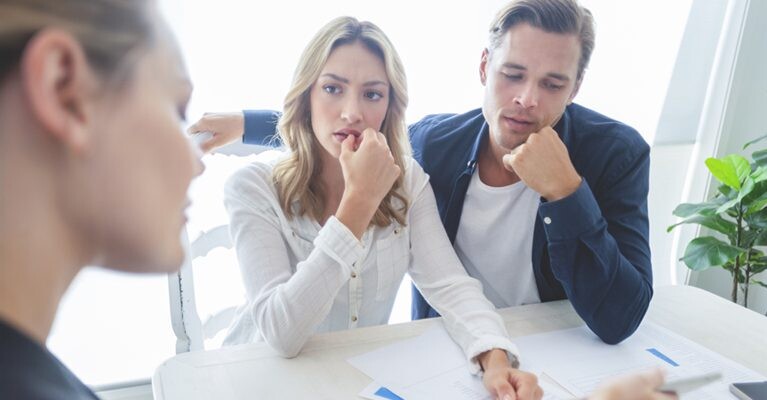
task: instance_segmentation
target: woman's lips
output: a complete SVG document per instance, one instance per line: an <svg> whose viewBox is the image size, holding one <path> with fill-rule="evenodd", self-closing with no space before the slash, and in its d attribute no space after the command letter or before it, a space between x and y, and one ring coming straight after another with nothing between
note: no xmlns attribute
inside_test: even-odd
<svg viewBox="0 0 767 400"><path fill-rule="evenodd" d="M350 135L354 136L356 139L360 138L361 134L359 131L352 129L343 129L333 133L334 138L340 142L342 142Z"/></svg>

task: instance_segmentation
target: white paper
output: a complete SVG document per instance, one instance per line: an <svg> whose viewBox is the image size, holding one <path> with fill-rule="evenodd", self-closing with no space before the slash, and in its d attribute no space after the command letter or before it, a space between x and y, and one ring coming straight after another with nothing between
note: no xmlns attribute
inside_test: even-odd
<svg viewBox="0 0 767 400"><path fill-rule="evenodd" d="M517 338L513 340L522 353L523 368L540 369L569 391L579 397L585 396L598 387L622 375L643 371L660 366L666 370L668 380L710 372L718 371L722 373L723 379L682 396L681 399L732 399L727 386L733 382L765 379L759 374L662 327L646 321L631 337L617 345L606 345L585 327L557 331ZM657 354L666 356L675 366L647 350L652 348Z"/></svg>
<svg viewBox="0 0 767 400"><path fill-rule="evenodd" d="M523 370L537 374L547 400L569 399L586 396L596 388L624 374L635 373L659 366L667 370L667 379L674 379L714 371L722 372L723 380L681 396L681 400L733 399L727 388L731 382L765 380L761 375L670 331L646 321L630 338L617 345L606 345L585 326L577 328L515 338L514 342L520 350ZM350 363L382 385L407 400L432 399L480 400L491 399L480 379L469 372L468 363L458 345L453 342L441 325L417 337L401 341L350 359Z"/></svg>
<svg viewBox="0 0 767 400"><path fill-rule="evenodd" d="M401 397L407 400L431 399L456 400L490 400L492 397L478 376L472 375L468 367L468 362L459 346L451 339L443 327L438 326L417 337L398 342L347 360L354 366ZM555 395L555 389L548 390L544 387L546 393L545 400L558 400L562 398Z"/></svg>

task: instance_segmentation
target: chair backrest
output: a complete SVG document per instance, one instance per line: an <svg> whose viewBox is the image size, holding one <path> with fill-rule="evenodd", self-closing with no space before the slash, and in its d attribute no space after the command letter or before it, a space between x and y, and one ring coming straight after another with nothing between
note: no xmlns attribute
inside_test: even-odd
<svg viewBox="0 0 767 400"><path fill-rule="evenodd" d="M172 327L176 337L176 353L219 347L223 339L223 335L234 317L237 306L244 301L244 293L237 263L229 233L228 221L198 232L188 232L189 226L182 234L182 242L184 246L186 257L179 272L169 275L169 289ZM221 148L214 157L225 156L250 156L263 151L263 147L238 143ZM211 165L215 160L206 162L207 173L218 174L212 171L220 167L227 173L218 172L221 188L226 177L244 162L244 158L229 164L228 157L223 157L221 164L229 165Z"/></svg>

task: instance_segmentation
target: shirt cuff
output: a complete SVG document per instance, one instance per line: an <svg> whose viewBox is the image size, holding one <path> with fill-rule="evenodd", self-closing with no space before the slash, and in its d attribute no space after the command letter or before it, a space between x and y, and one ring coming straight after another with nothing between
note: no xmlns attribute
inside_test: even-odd
<svg viewBox="0 0 767 400"><path fill-rule="evenodd" d="M542 220L549 241L561 241L579 237L588 232L593 231L594 227L602 220L602 214L598 204L584 177L581 183L575 192L566 197L556 201L542 203L539 208L538 213Z"/></svg>
<svg viewBox="0 0 767 400"><path fill-rule="evenodd" d="M469 369L472 374L482 376L483 372L478 360L479 355L487 351L494 349L501 349L506 351L511 365L515 368L519 368L519 349L508 338L497 336L490 336L488 337L484 337L471 345L466 353L469 357Z"/></svg>
<svg viewBox="0 0 767 400"><path fill-rule="evenodd" d="M365 249L362 244L348 228L334 216L331 216L320 230L318 235L314 241L315 247L323 251L344 267L349 269L350 271L356 267L358 262L364 254Z"/></svg>
<svg viewBox="0 0 767 400"><path fill-rule="evenodd" d="M243 143L253 145L270 146L275 138L279 143L279 137L276 132L276 129L280 114L277 112L269 110L243 110L244 120L244 131L242 139Z"/></svg>

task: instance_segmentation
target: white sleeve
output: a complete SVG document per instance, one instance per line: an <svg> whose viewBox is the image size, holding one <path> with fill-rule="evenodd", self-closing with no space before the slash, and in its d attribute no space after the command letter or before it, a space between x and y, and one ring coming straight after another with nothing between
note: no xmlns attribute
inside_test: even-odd
<svg viewBox="0 0 767 400"><path fill-rule="evenodd" d="M329 313L334 299L345 283L349 280L353 265L363 255L362 245L346 227L333 216L328 220L314 241L314 247L307 259L291 265L280 219L274 207L279 207L271 180L271 172L253 164L236 173L227 183L225 189L225 205L230 218L230 230L246 289L247 303L240 313L244 318L252 318L254 324L267 343L285 357L293 357L297 355L307 340Z"/></svg>
<svg viewBox="0 0 767 400"><path fill-rule="evenodd" d="M476 357L483 352L496 348L505 350L519 359L518 349L510 340L502 318L497 313L493 304L484 296L480 282L468 275L457 256L449 240L439 217L435 198L426 174L421 170L420 166L413 166L413 183L409 185L413 189L411 207L408 220L411 232L412 257L409 272L414 282L431 306L444 317L444 323L450 335L460 346L470 362L472 373L479 373L480 367Z"/></svg>

